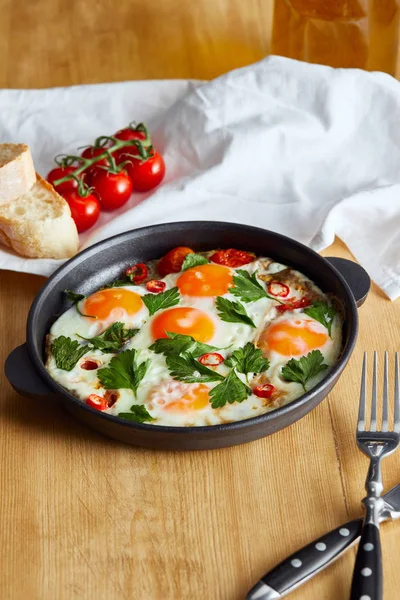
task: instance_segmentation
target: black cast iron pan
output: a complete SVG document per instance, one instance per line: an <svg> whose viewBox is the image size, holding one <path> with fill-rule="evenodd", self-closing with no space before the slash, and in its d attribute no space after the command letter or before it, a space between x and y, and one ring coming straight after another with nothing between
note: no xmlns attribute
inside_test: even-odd
<svg viewBox="0 0 400 600"><path fill-rule="evenodd" d="M348 362L356 341L358 328L357 307L364 301L369 290L370 281L366 271L353 262L338 258L326 259L298 242L276 233L258 228L232 223L197 221L155 225L123 233L92 246L67 262L52 275L35 298L29 313L27 324L27 341L12 352L7 359L5 366L6 376L16 392L39 400L46 398L59 402L76 417L94 429L116 439L136 445L156 449L206 449L226 447L251 441L273 433L300 419L321 402L331 390ZM44 343L46 334L54 321L68 307L63 290L70 289L88 296L106 283L118 278L129 265L158 258L175 246L188 246L198 251L234 247L255 252L296 268L308 276L326 293L334 294L342 303L345 315L342 354L337 364L329 373L324 380L309 392L285 406L269 413L243 421L228 424L187 428L136 424L92 409L73 396L50 377L44 366Z"/></svg>

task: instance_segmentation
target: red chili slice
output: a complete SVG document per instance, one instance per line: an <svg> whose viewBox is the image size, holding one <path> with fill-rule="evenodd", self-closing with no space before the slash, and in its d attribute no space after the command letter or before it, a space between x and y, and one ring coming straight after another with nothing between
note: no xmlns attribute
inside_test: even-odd
<svg viewBox="0 0 400 600"><path fill-rule="evenodd" d="M115 390L106 390L104 397L108 407L112 407L116 402L119 398L119 392Z"/></svg>
<svg viewBox="0 0 400 600"><path fill-rule="evenodd" d="M217 366L223 362L224 362L224 358L221 354L214 352L210 352L212 353L207 353L203 355L198 359L201 364L205 366Z"/></svg>
<svg viewBox="0 0 400 600"><path fill-rule="evenodd" d="M290 291L290 288L285 284L278 281L273 281L268 282L268 293L273 296L285 298L289 295Z"/></svg>
<svg viewBox="0 0 400 600"><path fill-rule="evenodd" d="M228 267L235 268L242 266L251 262L255 260L255 255L248 252L235 249L223 249L225 250L220 250L214 253L210 258L211 261L217 264L223 265Z"/></svg>
<svg viewBox="0 0 400 600"><path fill-rule="evenodd" d="M138 263L126 269L125 274L133 283L138 284L144 282L148 275L148 270L147 266L143 263Z"/></svg>
<svg viewBox="0 0 400 600"><path fill-rule="evenodd" d="M267 383L265 384L254 387L252 391L256 396L263 398L270 398L274 392L275 388L272 384Z"/></svg>
<svg viewBox="0 0 400 600"><path fill-rule="evenodd" d="M88 360L84 360L80 365L80 368L86 370L94 370L98 368L99 367L99 363L97 361L89 359L86 359Z"/></svg>
<svg viewBox="0 0 400 600"><path fill-rule="evenodd" d="M147 290L153 293L159 293L165 290L166 287L166 283L162 281L158 280L150 280L146 285Z"/></svg>
<svg viewBox="0 0 400 600"><path fill-rule="evenodd" d="M91 407L96 409L102 411L106 410L108 407L107 400L104 398L96 394L90 394L86 401L86 404Z"/></svg>
<svg viewBox="0 0 400 600"><path fill-rule="evenodd" d="M294 298L290 299L283 304L276 306L276 310L280 313L284 313L284 312L307 307L312 305L311 299L307 297L304 297L297 300Z"/></svg>

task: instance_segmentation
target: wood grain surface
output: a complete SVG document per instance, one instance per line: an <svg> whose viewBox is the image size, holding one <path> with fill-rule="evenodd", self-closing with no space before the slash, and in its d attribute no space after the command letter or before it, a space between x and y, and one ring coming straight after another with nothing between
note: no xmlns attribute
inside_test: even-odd
<svg viewBox="0 0 400 600"><path fill-rule="evenodd" d="M240 600L263 573L295 549L359 513L368 461L357 451L354 437L362 351L399 349L400 301L390 303L374 285L366 303L360 310L360 332L355 352L334 391L316 410L288 429L248 445L217 451L184 453L141 450L109 440L77 423L54 404L38 404L15 394L0 374L0 516L0 599L8 600ZM208 78L264 57L269 48L272 2L268 0L199 0L195 2L120 0L0 0L0 87L28 88L145 78ZM24 341L26 316L31 302L45 280L39 277L3 271L0 276L0 364L14 347ZM348 596L355 554L353 549L339 561L290 596L295 600L337 600ZM400 524L385 524L382 529L385 598L398 599L400 583ZM384 480L387 487L400 481L400 452L384 462ZM350 257L348 250L338 241L323 254Z"/></svg>

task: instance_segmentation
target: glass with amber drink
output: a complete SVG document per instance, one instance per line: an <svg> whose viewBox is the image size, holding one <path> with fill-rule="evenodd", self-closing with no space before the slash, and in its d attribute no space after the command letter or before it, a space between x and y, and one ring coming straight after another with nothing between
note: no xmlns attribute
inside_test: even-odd
<svg viewBox="0 0 400 600"><path fill-rule="evenodd" d="M314 63L318 63L338 67L351 67L383 71L395 75L398 43L400 0L275 0L272 40L272 53Z"/></svg>

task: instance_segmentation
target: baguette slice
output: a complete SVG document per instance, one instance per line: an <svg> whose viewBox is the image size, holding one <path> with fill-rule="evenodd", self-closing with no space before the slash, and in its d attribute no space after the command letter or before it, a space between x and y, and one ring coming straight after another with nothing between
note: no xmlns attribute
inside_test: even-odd
<svg viewBox="0 0 400 600"><path fill-rule="evenodd" d="M29 191L36 182L36 175L29 147L24 144L0 144L0 206L9 203Z"/></svg>
<svg viewBox="0 0 400 600"><path fill-rule="evenodd" d="M37 181L28 193L23 195L6 205L0 206L0 242L11 248L24 257L63 259L71 257L77 252L79 242L77 230L67 203L54 189L54 188L37 173Z"/></svg>

